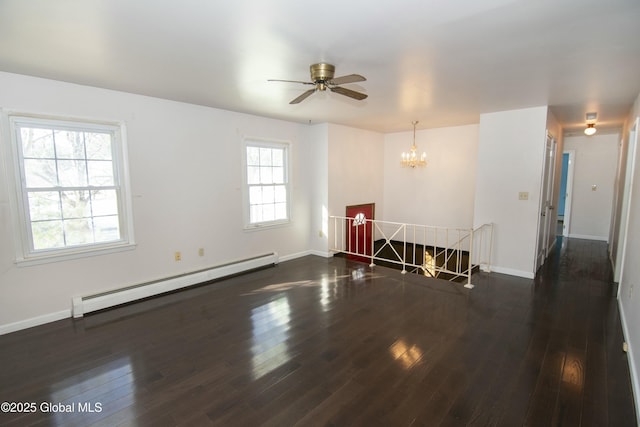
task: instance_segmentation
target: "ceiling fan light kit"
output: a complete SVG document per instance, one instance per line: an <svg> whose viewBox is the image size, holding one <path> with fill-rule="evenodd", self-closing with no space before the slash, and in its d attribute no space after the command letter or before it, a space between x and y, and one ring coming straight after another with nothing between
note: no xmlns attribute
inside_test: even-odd
<svg viewBox="0 0 640 427"><path fill-rule="evenodd" d="M319 63L310 65L311 82L288 80L271 79L267 81L285 82L296 83L315 86L314 88L306 91L291 101L290 104L298 104L317 91L325 91L328 89L332 92L336 93L358 100L362 100L366 99L368 95L349 89L339 86L345 84L366 81L366 78L358 74L352 74L335 78L335 66L327 63Z"/></svg>

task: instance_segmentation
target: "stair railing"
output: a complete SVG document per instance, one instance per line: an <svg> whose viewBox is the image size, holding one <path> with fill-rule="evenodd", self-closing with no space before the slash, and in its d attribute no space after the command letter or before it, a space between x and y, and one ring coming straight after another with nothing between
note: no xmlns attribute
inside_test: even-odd
<svg viewBox="0 0 640 427"><path fill-rule="evenodd" d="M473 288L471 277L474 269L480 268L484 271L490 271L491 261L491 249L493 242L493 223L484 224L473 229L430 226L404 223L337 216L330 216L330 227L334 230L329 235L329 250L362 260L367 259L371 267L379 264L401 268L402 275L408 272L418 272L430 277L459 281L463 279L467 288ZM372 223L369 231L366 222Z"/></svg>

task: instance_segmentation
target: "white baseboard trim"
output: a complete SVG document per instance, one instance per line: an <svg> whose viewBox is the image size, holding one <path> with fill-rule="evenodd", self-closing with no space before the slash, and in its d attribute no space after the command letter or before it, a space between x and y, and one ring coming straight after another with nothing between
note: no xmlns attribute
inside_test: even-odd
<svg viewBox="0 0 640 427"><path fill-rule="evenodd" d="M620 299L618 299L618 304L620 315L624 338L627 345L627 356L631 378L633 396L636 409L637 425L640 425L640 379L638 371L634 363L634 355L632 343L628 339L629 335L623 305Z"/></svg>
<svg viewBox="0 0 640 427"><path fill-rule="evenodd" d="M310 255L321 256L319 257L329 258L333 256L333 253L317 250L309 250L287 255L281 256L279 258L280 262L288 261Z"/></svg>
<svg viewBox="0 0 640 427"><path fill-rule="evenodd" d="M325 251L313 250L309 252L311 252L311 255L314 255L326 258L332 258L334 254L333 252Z"/></svg>
<svg viewBox="0 0 640 427"><path fill-rule="evenodd" d="M279 257L279 262L284 262L303 257L309 255L311 255L311 250L306 250L308 251L304 251L296 253L285 255Z"/></svg>
<svg viewBox="0 0 640 427"><path fill-rule="evenodd" d="M69 309L60 311L43 315L7 324L0 325L0 335L2 335L37 326L72 317L71 316L71 309Z"/></svg>
<svg viewBox="0 0 640 427"><path fill-rule="evenodd" d="M535 277L535 273L531 272L502 267L496 266L491 266L490 268L491 272L505 274L529 279L533 279Z"/></svg>
<svg viewBox="0 0 640 427"><path fill-rule="evenodd" d="M608 236L599 236L591 235L573 234L569 234L568 238L573 238L589 240L606 241L607 243L608 239Z"/></svg>

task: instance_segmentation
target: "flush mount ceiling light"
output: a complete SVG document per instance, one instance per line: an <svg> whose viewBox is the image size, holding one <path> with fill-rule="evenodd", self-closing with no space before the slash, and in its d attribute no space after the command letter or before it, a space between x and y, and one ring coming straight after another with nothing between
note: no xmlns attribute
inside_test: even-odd
<svg viewBox="0 0 640 427"><path fill-rule="evenodd" d="M586 135L590 136L595 134L597 130L596 131L595 124L593 123L589 123L585 129L584 132Z"/></svg>
<svg viewBox="0 0 640 427"><path fill-rule="evenodd" d="M426 153L423 152L419 158L417 154L417 150L415 142L416 126L419 121L413 121L413 143L411 147L409 152L403 152L401 162L402 167L409 167L413 168L420 167L425 167L427 163L426 158Z"/></svg>
<svg viewBox="0 0 640 427"><path fill-rule="evenodd" d="M586 113L586 118L587 126L584 131L585 135L590 136L595 134L596 132L595 124L597 117L597 113L593 112L589 112L591 113Z"/></svg>

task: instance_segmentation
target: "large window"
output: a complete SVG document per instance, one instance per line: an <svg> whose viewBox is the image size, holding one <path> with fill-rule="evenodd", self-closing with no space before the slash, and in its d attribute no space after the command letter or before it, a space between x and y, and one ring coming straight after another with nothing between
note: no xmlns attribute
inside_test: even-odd
<svg viewBox="0 0 640 427"><path fill-rule="evenodd" d="M246 141L246 173L248 214L247 223L247 228L280 224L289 221L289 191L288 168L288 144L282 143Z"/></svg>
<svg viewBox="0 0 640 427"><path fill-rule="evenodd" d="M127 212L123 149L120 126L116 125L65 121L27 117L11 116L9 120L17 162L16 169L19 215L22 225L21 235L22 253L18 258L24 260L112 248L130 244L131 234L130 218Z"/></svg>

